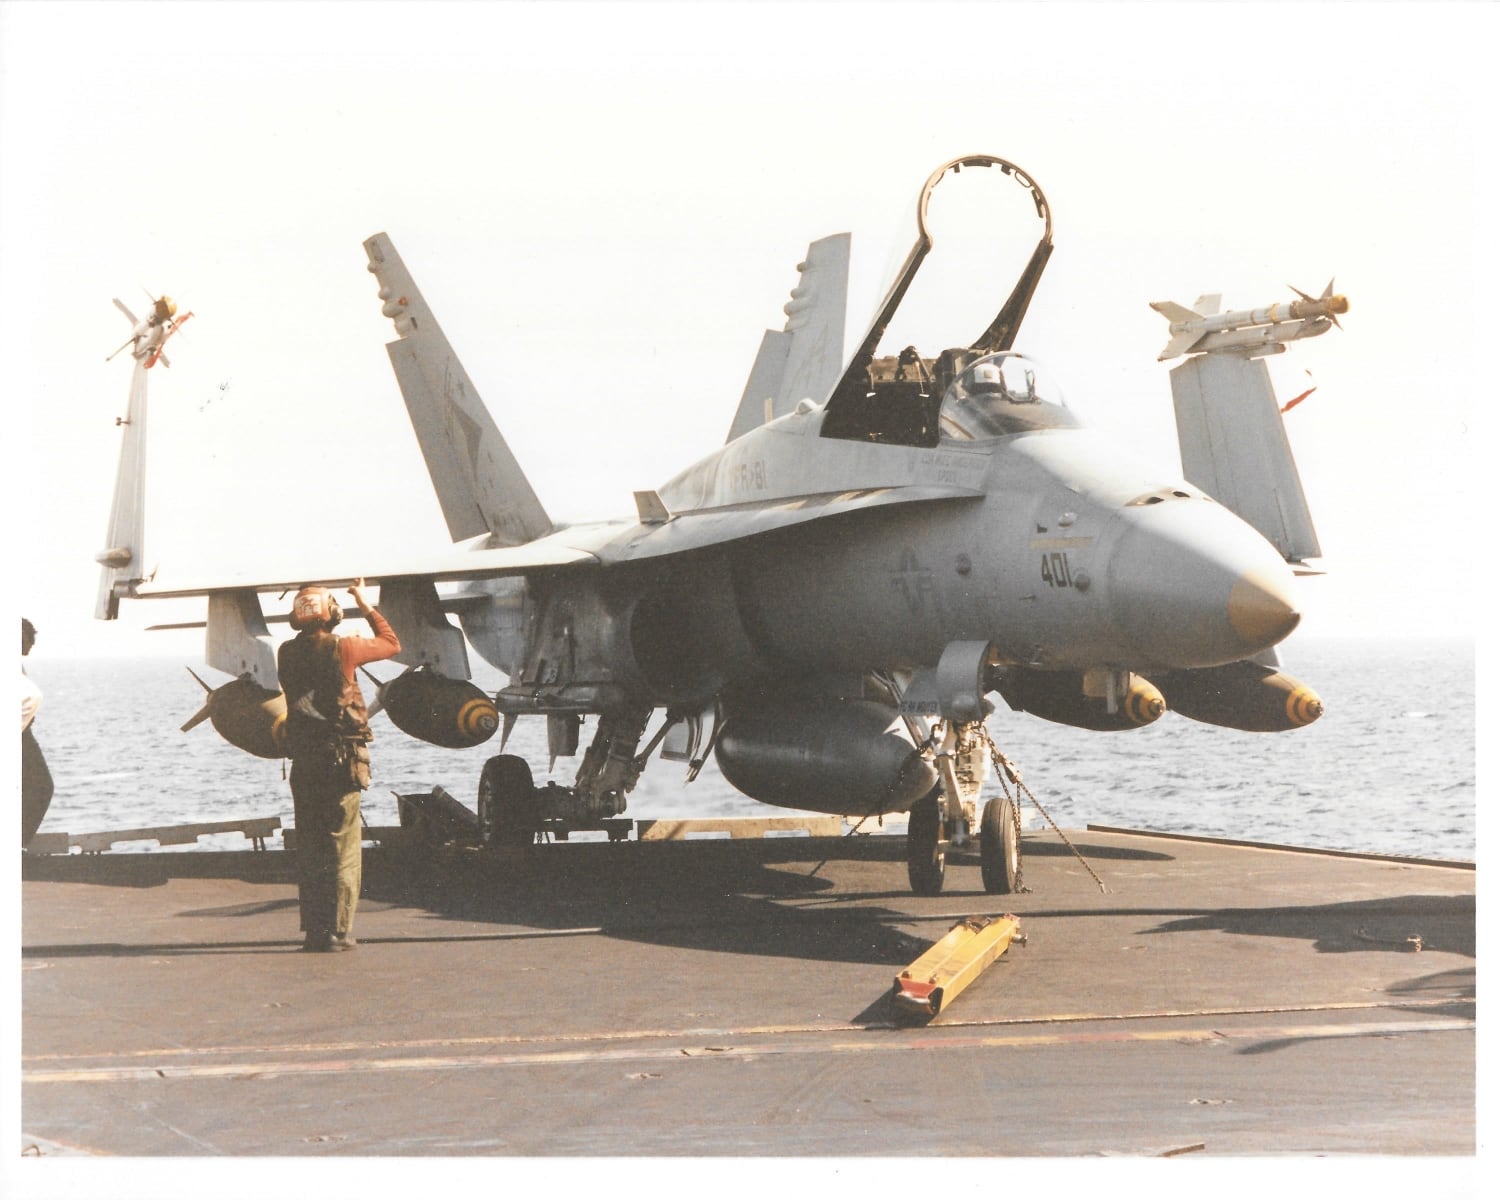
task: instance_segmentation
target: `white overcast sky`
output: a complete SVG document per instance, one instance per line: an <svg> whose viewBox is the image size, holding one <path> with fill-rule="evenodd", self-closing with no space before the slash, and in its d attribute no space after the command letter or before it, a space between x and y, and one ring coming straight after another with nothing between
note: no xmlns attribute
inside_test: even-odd
<svg viewBox="0 0 1500 1200"><path fill-rule="evenodd" d="M377 230L390 233L554 519L628 513L631 490L654 487L722 441L764 328L776 328L808 240L850 229L856 257L849 339L861 332L890 261L911 244L910 205L929 170L957 154L988 151L1017 161L1044 187L1054 211L1056 251L1018 345L1049 366L1083 416L1176 473L1163 321L1147 302L1222 291L1227 307L1257 307L1336 280L1352 303L1342 331L1296 345L1271 366L1283 394L1319 389L1287 418L1329 573L1302 583L1305 634L1471 632L1483 488L1477 334L1493 266L1492 205L1494 8L1489 5L508 5L0 3L0 268L5 286L12 599L43 631L38 654L198 652L200 635L138 632L202 607L133 603L113 627L91 619L130 365L104 359L129 333L112 296L141 312L149 289L196 313L152 377L151 542L165 568L204 560L262 560L313 537L351 547L441 543L446 533L383 349L390 339L360 243ZM1011 265L970 294L941 298L924 353L972 340L1012 284ZM1018 189L998 215L1019 264L1039 232ZM309 483L325 519L311 526L292 515Z"/></svg>

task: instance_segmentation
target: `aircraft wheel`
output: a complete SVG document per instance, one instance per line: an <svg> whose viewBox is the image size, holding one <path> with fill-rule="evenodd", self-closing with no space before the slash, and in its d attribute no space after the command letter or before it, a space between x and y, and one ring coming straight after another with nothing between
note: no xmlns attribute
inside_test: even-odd
<svg viewBox="0 0 1500 1200"><path fill-rule="evenodd" d="M985 804L981 820L980 839L981 874L985 891L989 893L1010 894L1020 887L1021 861L1019 811L1010 797L994 797Z"/></svg>
<svg viewBox="0 0 1500 1200"><path fill-rule="evenodd" d="M941 823L939 811L939 795L936 790L915 803L910 812L907 840L908 875L911 888L917 895L938 895L942 890L945 871L946 849L940 843Z"/></svg>
<svg viewBox="0 0 1500 1200"><path fill-rule="evenodd" d="M487 847L524 846L533 844L537 830L535 791L530 767L524 759L514 755L498 755L487 760L482 770L478 786L477 809L481 841Z"/></svg>

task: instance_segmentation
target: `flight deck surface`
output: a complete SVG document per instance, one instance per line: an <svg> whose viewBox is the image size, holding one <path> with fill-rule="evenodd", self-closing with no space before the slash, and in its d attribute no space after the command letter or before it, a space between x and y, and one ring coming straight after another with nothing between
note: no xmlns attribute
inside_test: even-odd
<svg viewBox="0 0 1500 1200"><path fill-rule="evenodd" d="M919 898L908 891L903 838L891 836L553 844L522 851L368 849L354 953L302 954L290 852L123 853L23 858L22 1152L144 1156L717 1156L1472 1155L1475 1151L1475 874L1472 868L1313 854L1091 830L1069 834L1109 890L1104 893L1055 834L1027 836L1022 894L986 895L976 855L951 854L944 894ZM929 1025L902 1024L889 999L894 976L965 916L1015 913L1023 937Z"/></svg>

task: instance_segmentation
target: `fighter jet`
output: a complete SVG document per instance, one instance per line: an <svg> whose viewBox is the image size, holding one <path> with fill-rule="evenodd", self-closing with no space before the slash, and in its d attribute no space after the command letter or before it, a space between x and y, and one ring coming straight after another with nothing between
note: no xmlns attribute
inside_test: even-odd
<svg viewBox="0 0 1500 1200"><path fill-rule="evenodd" d="M1008 770L985 725L999 698L1014 711L1103 732L1135 729L1167 712L1240 729L1291 730L1322 712L1317 696L1279 670L1273 648L1299 624L1293 576L1318 549L1279 416L1257 347L1196 353L1173 374L1186 479L1160 477L1084 426L1033 362L1012 347L1052 250L1052 210L1035 180L1006 159L975 154L943 164L924 182L916 208L917 238L856 349L843 357L850 240L841 234L811 244L782 329L765 333L724 445L653 490L635 494L635 519L560 527L547 514L387 235L364 242L379 299L398 336L386 347L454 544L419 557L370 553L277 577L196 579L144 572L137 527L113 532L99 615L112 616L119 597L208 596L207 662L238 678L212 693L198 716L249 752L276 758L283 711L260 593L366 578L381 585L380 607L399 632L406 672L380 687L379 702L399 729L438 745L474 746L501 727L501 751L483 767L475 803L485 844L526 847L543 835L617 828L631 791L656 749L696 773L711 754L731 785L760 802L859 818L909 812L908 877L920 894L942 889L947 850L978 840L985 888L1013 891L1020 874L1019 813L1009 791L978 806L991 767ZM989 326L965 345L879 354L882 338L933 244L926 214L935 187L980 168L1011 177L1044 226L1025 268ZM598 718L572 785L536 787L530 763L502 749L517 718L545 719L551 756L576 756L584 717ZM469 646L509 680L492 698L469 681ZM128 425L116 506L128 509L138 463Z"/></svg>

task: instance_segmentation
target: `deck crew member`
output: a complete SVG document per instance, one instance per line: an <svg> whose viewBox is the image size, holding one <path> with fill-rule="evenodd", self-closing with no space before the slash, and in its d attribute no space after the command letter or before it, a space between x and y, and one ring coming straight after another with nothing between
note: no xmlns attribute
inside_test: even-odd
<svg viewBox="0 0 1500 1200"><path fill-rule="evenodd" d="M360 792L370 784L368 743L372 739L366 707L355 673L359 665L390 658L400 651L400 641L385 618L368 603L360 579L348 591L373 630L374 637L338 636L332 633L343 612L326 587L303 587L295 597L289 623L299 634L278 649L278 673L287 704L286 744L292 763L290 777L296 830L301 927L305 932L304 951L351 950L356 944L352 931L361 883L362 851Z"/></svg>

